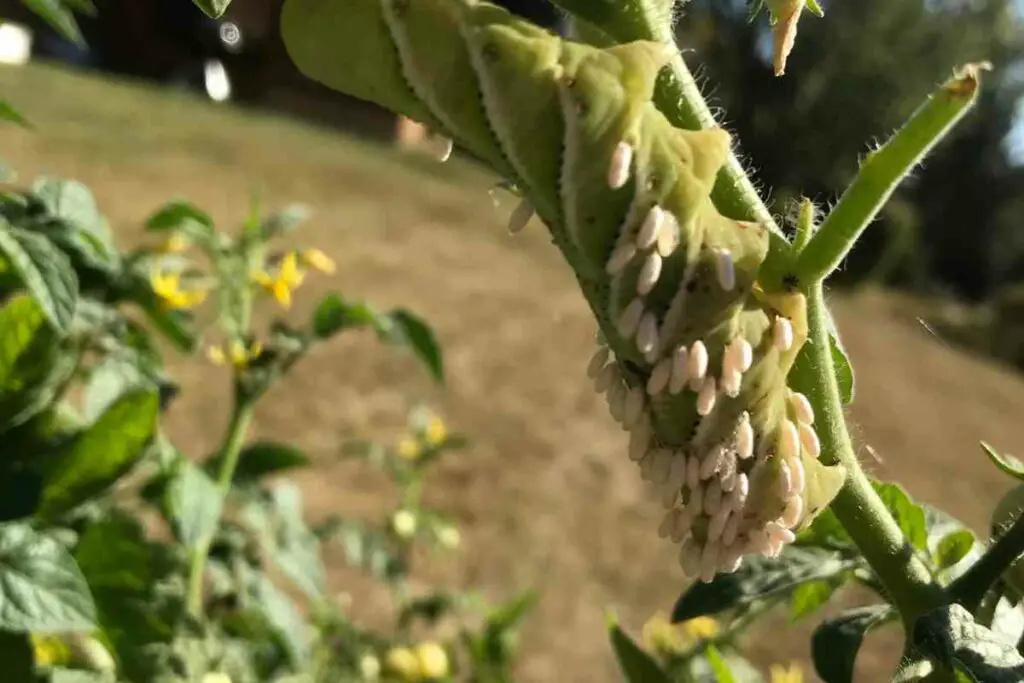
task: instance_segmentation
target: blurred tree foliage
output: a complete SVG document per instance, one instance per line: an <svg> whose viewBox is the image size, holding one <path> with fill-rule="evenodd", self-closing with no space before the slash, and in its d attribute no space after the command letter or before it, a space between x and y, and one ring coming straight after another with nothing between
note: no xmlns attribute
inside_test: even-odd
<svg viewBox="0 0 1024 683"><path fill-rule="evenodd" d="M871 278L924 290L948 290L972 299L989 296L997 287L1024 279L1024 169L1013 165L1008 138L1024 88L1024 23L1013 9L1014 0L889 0L823 1L826 18L805 17L784 79L772 76L767 19L748 22L746 0L690 0L678 25L681 47L694 50L713 102L725 109L727 125L743 143L740 152L756 164L756 177L771 191L773 212L785 213L788 203L802 192L822 203L834 201L856 172L858 159L874 144L881 143L959 63L988 59L994 66L977 111L937 151L909 184L902 187L850 258L843 276L846 282Z"/></svg>

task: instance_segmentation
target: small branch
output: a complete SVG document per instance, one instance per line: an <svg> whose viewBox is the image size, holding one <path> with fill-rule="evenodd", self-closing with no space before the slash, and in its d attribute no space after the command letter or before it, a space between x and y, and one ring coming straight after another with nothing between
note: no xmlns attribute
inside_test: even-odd
<svg viewBox="0 0 1024 683"><path fill-rule="evenodd" d="M236 404L221 452L217 486L222 501L230 491L239 458L253 415L253 407L250 402L244 401ZM203 614L203 580L206 564L213 538L213 533L199 540L192 553L190 561L187 594L187 604L189 612L193 617L201 618Z"/></svg>
<svg viewBox="0 0 1024 683"><path fill-rule="evenodd" d="M950 585L949 590L954 600L973 613L977 610L985 595L1009 567L1024 554L1024 515L1020 515L1006 533L999 537L976 563Z"/></svg>
<svg viewBox="0 0 1024 683"><path fill-rule="evenodd" d="M831 508L884 586L886 593L899 611L906 627L911 628L916 618L945 601L942 589L934 580L926 566L906 540L900 528L873 487L857 460L846 425L840 392L837 384L829 342L828 319L822 286L818 284L810 289L808 296L809 345L817 386L809 388L808 395L817 417L817 429L822 445L822 461L828 464L842 464L848 472L846 483L832 503Z"/></svg>
<svg viewBox="0 0 1024 683"><path fill-rule="evenodd" d="M980 84L980 72L989 66L985 64L968 64L963 67L919 108L910 119L885 145L869 154L861 165L858 175L829 214L814 237L798 257L795 272L800 282L808 286L822 281L840 265L865 229L874 219L899 184L970 109L976 100Z"/></svg>
<svg viewBox="0 0 1024 683"><path fill-rule="evenodd" d="M796 232L793 243L793 249L796 254L804 249L812 237L815 229L815 207L811 200L805 198L800 201Z"/></svg>

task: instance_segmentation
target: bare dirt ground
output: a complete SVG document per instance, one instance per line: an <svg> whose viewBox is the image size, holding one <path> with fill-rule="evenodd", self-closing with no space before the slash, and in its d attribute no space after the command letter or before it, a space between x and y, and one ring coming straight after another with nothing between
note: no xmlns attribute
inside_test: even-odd
<svg viewBox="0 0 1024 683"><path fill-rule="evenodd" d="M260 412L255 436L295 441L319 462L299 476L312 520L330 513L373 514L394 503L382 481L361 466L336 461L345 429L389 435L415 400L429 401L473 446L442 465L429 491L429 501L460 520L466 542L456 559L429 565L423 578L451 585L478 585L496 599L531 586L543 589L542 601L525 628L519 681L618 681L603 632L603 611L612 606L632 629L657 609L668 609L683 585L670 545L657 539L658 511L624 454L625 439L583 377L595 330L582 299L539 224L513 240L502 228L511 203L496 206L488 191L492 178L460 163L439 166L280 119L239 113L152 91L35 67L0 70L0 90L37 125L34 132L0 128L1 157L27 182L40 173L74 177L90 185L122 240L137 240L141 221L164 200L180 194L208 210L225 226L244 218L253 190L259 190L266 208L302 200L316 211L300 238L337 258L339 274L310 278L289 318L303 319L320 294L332 289L382 306L406 305L432 322L446 350L448 385L438 389L411 358L359 333L333 341L302 364L268 396ZM1005 368L958 352L905 315L906 305L889 294L835 299L837 319L859 374L852 417L867 465L880 477L900 481L917 499L942 505L979 531L1008 482L984 457L976 442L982 438L1005 450L1024 451L1024 379ZM172 363L186 390L170 416L169 429L178 446L198 457L215 447L227 416L227 380L197 358ZM750 640L758 662L807 658L812 619L781 639L764 628ZM329 553L332 589L357 595L353 608L368 619L381 619L380 602L363 579L342 567L340 553ZM864 681L882 680L878 667L899 649L898 635L890 630L877 636L860 661Z"/></svg>

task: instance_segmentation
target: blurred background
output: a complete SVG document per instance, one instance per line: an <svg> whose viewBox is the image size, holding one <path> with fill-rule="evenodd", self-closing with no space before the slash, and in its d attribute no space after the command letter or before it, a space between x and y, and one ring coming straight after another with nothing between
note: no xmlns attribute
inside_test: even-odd
<svg viewBox="0 0 1024 683"><path fill-rule="evenodd" d="M610 680L599 612L608 603L622 604L628 621L669 606L676 590L672 554L656 539L657 514L622 455L623 440L582 377L594 329L572 282L539 230L513 242L501 229L511 201L497 207L487 191L493 181L467 165L412 161L378 143L395 140L399 124L392 115L309 82L289 63L278 34L279 0L235 0L222 20L209 20L187 0L94 0L98 12L78 19L86 48L64 40L15 0L0 0L0 16L28 30L0 26L0 88L37 126L37 131L2 133L2 154L15 169L77 176L91 185L114 223L130 234L143 216L172 194L185 193L220 217L241 219L254 184L273 200L301 199L316 207L323 247L339 257L341 285L372 298L417 306L437 326L447 349L453 382L435 399L479 447L474 460L449 466L452 490L437 493L469 527L470 543L480 551L454 570L459 579L495 586L541 581L557 597L544 601L523 680ZM748 22L746 0L689 0L678 22L679 41L777 214L788 216L791 201L804 193L827 207L853 178L859 156L887 137L960 62L992 61L978 107L895 195L840 273L836 312L860 375L854 417L866 462L883 477L897 478L922 500L947 503L972 527L986 529L988 504L1005 484L980 455L979 438L1011 451L1024 451L1024 382L1011 368L1024 369L1024 64L1024 17L1014 0L821 0L826 17L805 17L784 79L772 76L767 22ZM356 368L344 363L345 349L291 380L276 394L286 408L263 415L259 430L305 441L310 450L330 451L340 418L373 423L375 411L395 407L397 390L431 393L365 347L371 360ZM201 426L216 416L220 398L212 395L186 402L173 419L203 448L218 430ZM568 28L543 0L508 0L503 4L561 32ZM338 503L325 482L345 473L327 465L307 482L325 509ZM573 656L579 678L556 677L564 658ZM373 506L372 481L347 504ZM806 657L805 637L782 648L794 657ZM488 295L486 312L473 297ZM883 643L880 657L899 650Z"/></svg>

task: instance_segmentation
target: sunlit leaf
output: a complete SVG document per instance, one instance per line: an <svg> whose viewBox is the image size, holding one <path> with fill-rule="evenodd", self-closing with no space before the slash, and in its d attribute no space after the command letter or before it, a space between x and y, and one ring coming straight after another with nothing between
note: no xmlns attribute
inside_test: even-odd
<svg viewBox="0 0 1024 683"><path fill-rule="evenodd" d="M280 482L268 493L245 507L245 520L257 531L258 539L268 555L290 579L312 599L323 597L326 573L320 554L320 541L308 527L304 519L301 492L296 485L286 482Z"/></svg>
<svg viewBox="0 0 1024 683"><path fill-rule="evenodd" d="M231 0L193 0L196 6L200 8L206 15L212 18L218 18L222 16L230 4Z"/></svg>
<svg viewBox="0 0 1024 683"><path fill-rule="evenodd" d="M1008 683L1024 680L1024 657L1017 651L1015 643L976 623L969 611L958 603L938 608L918 619L913 628L912 641L919 651L947 670L957 669L979 681L987 683Z"/></svg>
<svg viewBox="0 0 1024 683"><path fill-rule="evenodd" d="M78 281L68 257L44 237L12 226L4 219L0 217L0 258L6 259L20 278L25 288L36 300L55 329L65 333L71 327L78 296Z"/></svg>
<svg viewBox="0 0 1024 683"><path fill-rule="evenodd" d="M713 615L730 609L747 607L753 602L773 597L786 598L800 585L809 582L827 580L840 580L854 565L836 553L812 547L789 547L777 558L754 556L748 557L738 571L730 573L719 573L710 583L698 582L692 585L677 601L672 614L672 622L678 623L704 615Z"/></svg>
<svg viewBox="0 0 1024 683"><path fill-rule="evenodd" d="M922 551L927 550L928 532L924 508L913 501L904 489L897 484L889 482L873 482L874 487L885 504L896 520L907 539L915 549Z"/></svg>
<svg viewBox="0 0 1024 683"><path fill-rule="evenodd" d="M1024 481L1024 463L1015 457L1008 454L1001 454L988 444L981 441L981 445L986 454L995 465L1003 472L1019 480Z"/></svg>
<svg viewBox="0 0 1024 683"><path fill-rule="evenodd" d="M958 563L968 555L974 546L975 542L974 534L969 530L963 529L948 534L940 540L935 555L935 561L939 568L946 569Z"/></svg>
<svg viewBox="0 0 1024 683"><path fill-rule="evenodd" d="M86 582L73 558L62 544L50 536L41 534L26 523L14 522L0 525L0 631L45 633L93 629L96 621L96 610Z"/></svg>
<svg viewBox="0 0 1024 683"><path fill-rule="evenodd" d="M168 492L170 508L176 532L183 543L189 548L195 548L205 539L211 538L216 531L223 503L223 497L215 481L202 469L187 461L183 461L175 475L170 482Z"/></svg>
<svg viewBox="0 0 1024 683"><path fill-rule="evenodd" d="M825 605L842 583L829 580L823 581L813 581L802 584L795 589L790 599L790 618L795 621L816 611Z"/></svg>
<svg viewBox="0 0 1024 683"><path fill-rule="evenodd" d="M74 440L45 474L42 500L38 513L45 517L52 517L69 510L103 492L134 466L143 454L155 431L159 407L157 392L146 390L136 390L124 394L107 409L88 429Z"/></svg>

